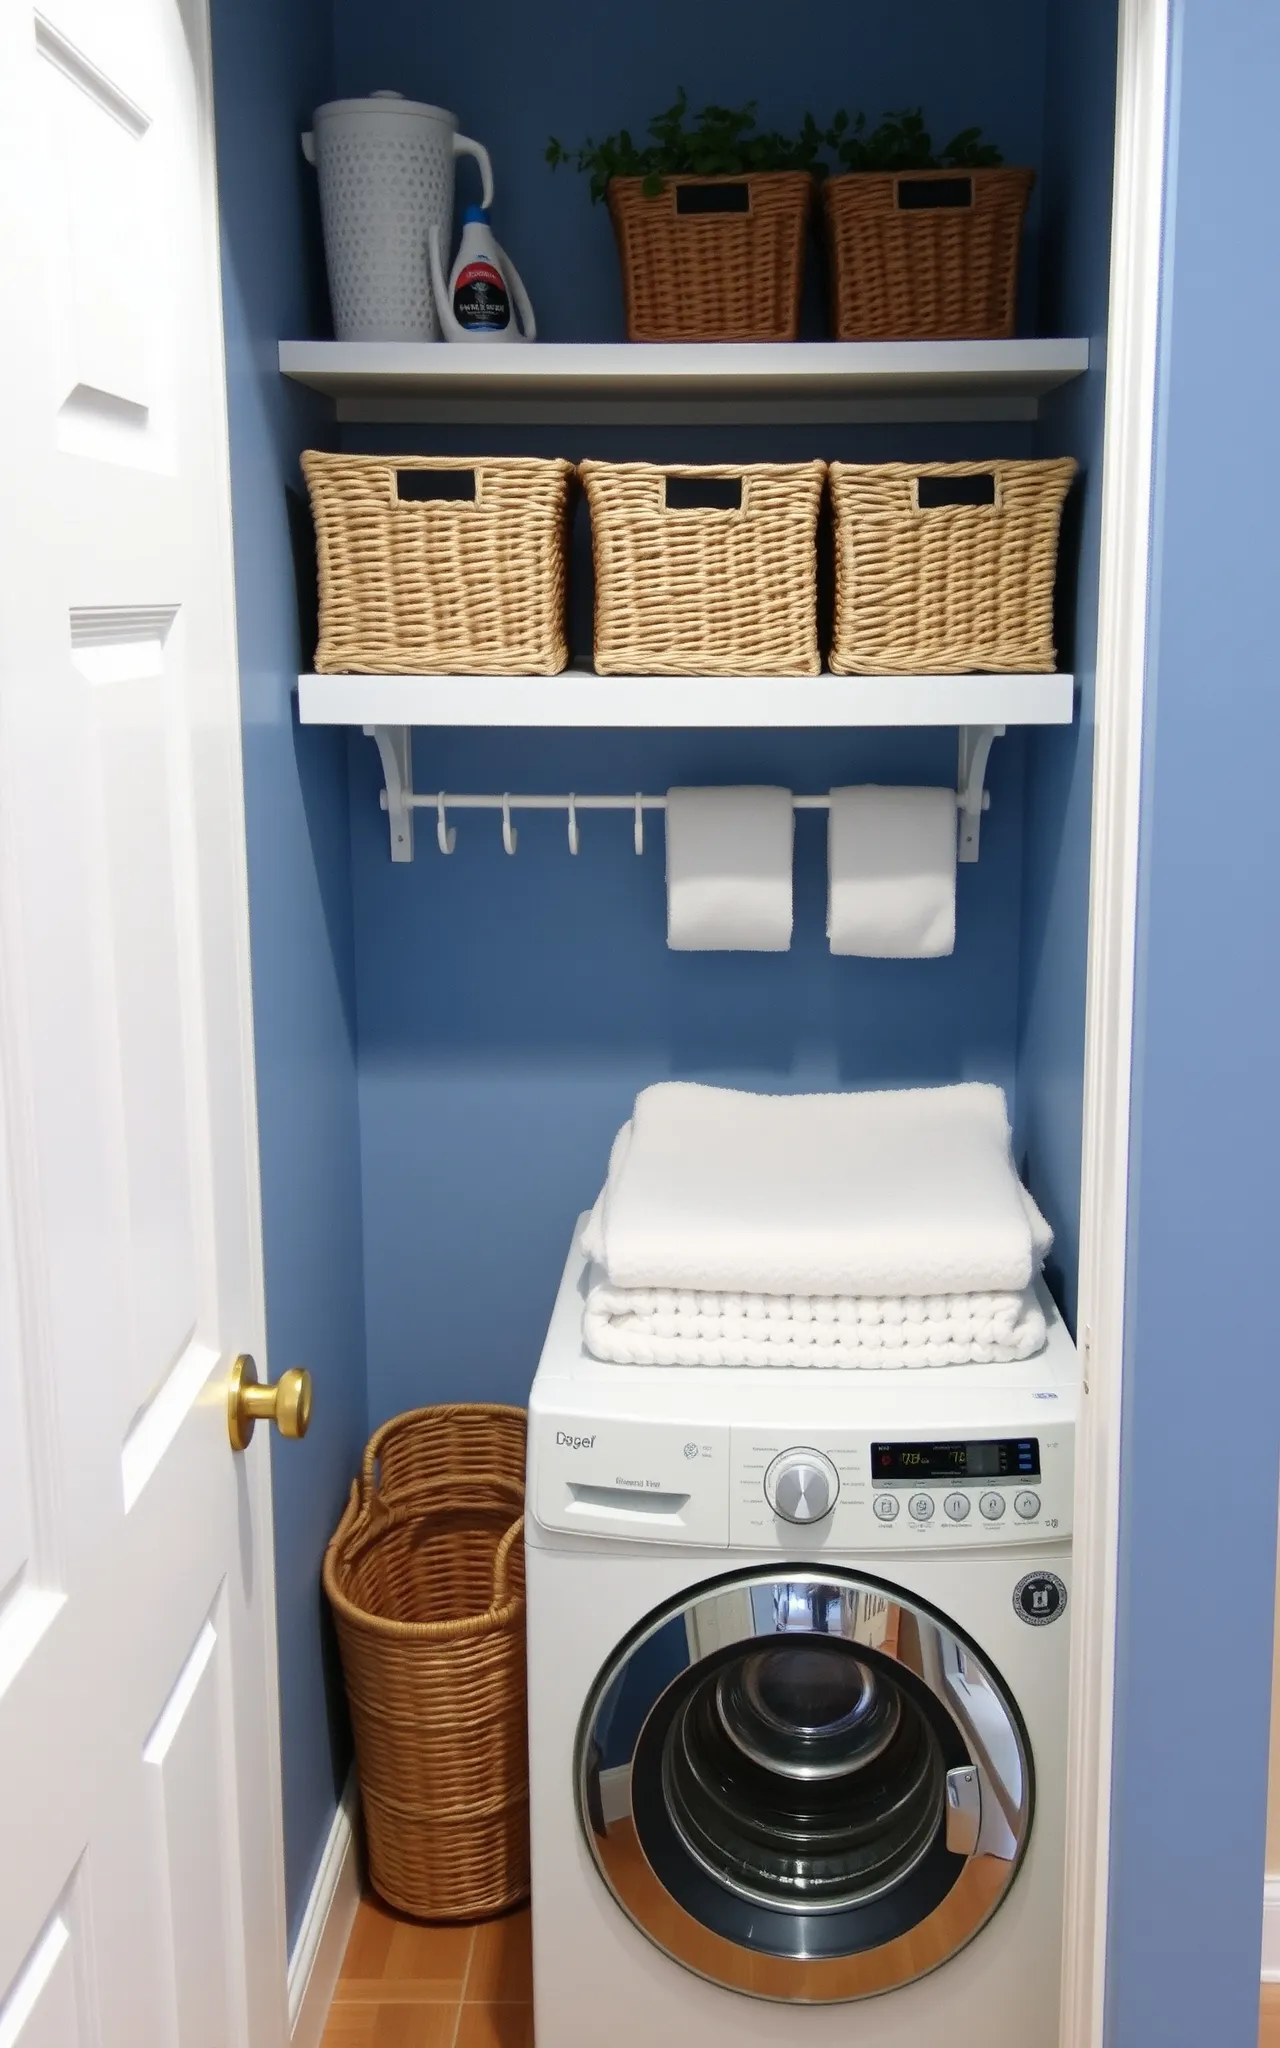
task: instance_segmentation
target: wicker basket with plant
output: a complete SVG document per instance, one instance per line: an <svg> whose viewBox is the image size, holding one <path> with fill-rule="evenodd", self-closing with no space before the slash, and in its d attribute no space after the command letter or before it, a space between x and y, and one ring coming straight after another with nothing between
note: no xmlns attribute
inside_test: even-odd
<svg viewBox="0 0 1280 2048"><path fill-rule="evenodd" d="M589 175L592 201L607 201L622 263L628 337L633 341L790 341L798 334L805 237L822 135L809 115L796 136L757 131L755 101L735 110L710 104L692 121L683 89L671 107L651 121L646 142L636 142L628 129L571 150L552 137L545 152L552 167L567 163Z"/></svg>
<svg viewBox="0 0 1280 2048"><path fill-rule="evenodd" d="M1003 338L1014 332L1018 263L1023 222L1035 174L1029 169L1004 167L999 150L970 127L936 152L919 108L887 114L878 128L868 133L864 116L838 113L822 139L841 168L823 183L823 201L829 262L832 332L838 340Z"/></svg>

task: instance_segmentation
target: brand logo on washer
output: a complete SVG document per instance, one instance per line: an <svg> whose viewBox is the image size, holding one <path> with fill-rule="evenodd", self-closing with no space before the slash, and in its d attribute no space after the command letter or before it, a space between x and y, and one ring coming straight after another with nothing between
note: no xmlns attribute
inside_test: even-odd
<svg viewBox="0 0 1280 2048"><path fill-rule="evenodd" d="M569 1434L563 1431L557 1431L556 1438L557 1446L565 1447L575 1451L592 1448L596 1440L594 1435L587 1437Z"/></svg>
<svg viewBox="0 0 1280 2048"><path fill-rule="evenodd" d="M1014 1608L1020 1619L1032 1626L1043 1626L1057 1620L1065 1610L1068 1598L1067 1589L1062 1579L1052 1572L1040 1571L1025 1575L1014 1588L1013 1599Z"/></svg>

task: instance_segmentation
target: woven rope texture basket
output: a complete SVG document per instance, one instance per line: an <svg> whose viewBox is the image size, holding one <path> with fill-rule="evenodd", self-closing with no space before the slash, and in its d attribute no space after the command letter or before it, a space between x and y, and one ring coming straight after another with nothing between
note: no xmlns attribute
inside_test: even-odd
<svg viewBox="0 0 1280 2048"><path fill-rule="evenodd" d="M823 189L833 333L838 340L1000 338L1013 335L1022 225L1035 174L1025 169L1000 168L969 171L935 171L905 174L851 173L829 178Z"/></svg>
<svg viewBox="0 0 1280 2048"><path fill-rule="evenodd" d="M842 674L1050 672L1054 669L1053 597L1061 511L1077 465L1069 459L945 464L830 465L836 552L836 614L831 670Z"/></svg>
<svg viewBox="0 0 1280 2048"><path fill-rule="evenodd" d="M420 1918L469 1921L500 1913L528 1895L529 1880L523 1523L524 1411L500 1406L460 1405L414 1410L387 1423L371 1438L346 1511L325 1555L324 1586L335 1616L353 1728L372 1884L390 1906ZM466 1473L466 1506L459 1506L458 1478Z"/></svg>
<svg viewBox="0 0 1280 2048"><path fill-rule="evenodd" d="M601 674L727 674L810 675L819 673L816 589L816 530L826 468L824 463L662 467L589 461L580 465L591 514L595 583L595 666Z"/></svg>
<svg viewBox="0 0 1280 2048"><path fill-rule="evenodd" d="M657 196L645 197L641 178L613 178L606 191L622 264L628 338L632 341L790 341L798 334L806 226L812 202L813 181L807 172L776 172L732 178L672 177ZM732 204L734 210L702 210Z"/></svg>
<svg viewBox="0 0 1280 2048"><path fill-rule="evenodd" d="M573 465L562 460L340 455L308 451L301 456L315 519L320 591L320 640L315 663L320 672L555 674L568 660L565 620L567 520Z"/></svg>

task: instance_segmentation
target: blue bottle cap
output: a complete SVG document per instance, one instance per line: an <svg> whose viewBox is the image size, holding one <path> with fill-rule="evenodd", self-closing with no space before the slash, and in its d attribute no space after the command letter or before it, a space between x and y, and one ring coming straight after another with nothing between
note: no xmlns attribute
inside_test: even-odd
<svg viewBox="0 0 1280 2048"><path fill-rule="evenodd" d="M488 209L480 205L469 205L464 209L463 225L478 224L488 225L490 217Z"/></svg>

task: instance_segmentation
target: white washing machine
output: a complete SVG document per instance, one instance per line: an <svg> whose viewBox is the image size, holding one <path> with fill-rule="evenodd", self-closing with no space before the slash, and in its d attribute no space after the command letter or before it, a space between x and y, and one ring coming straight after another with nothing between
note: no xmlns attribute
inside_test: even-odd
<svg viewBox="0 0 1280 2048"><path fill-rule="evenodd" d="M527 1537L535 2034L539 2048L742 2048L742 2044L868 2044L868 2048L1054 2048L1060 1952L1076 1353L1047 1295L1048 1349L1024 1364L879 1373L617 1367L591 1360L579 1339L586 1265L575 1250L568 1262L530 1401Z"/></svg>

